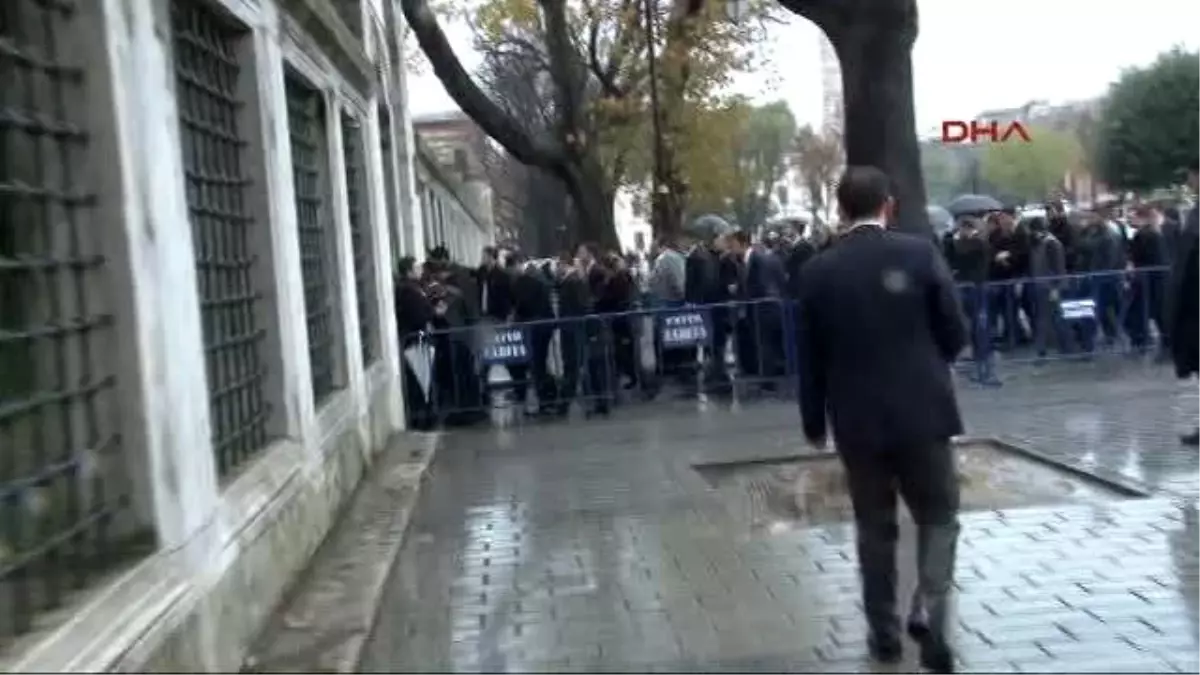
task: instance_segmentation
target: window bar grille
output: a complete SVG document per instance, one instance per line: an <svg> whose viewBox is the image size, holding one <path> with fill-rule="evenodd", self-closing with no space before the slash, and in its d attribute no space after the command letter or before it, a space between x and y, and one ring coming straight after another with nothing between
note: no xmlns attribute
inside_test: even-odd
<svg viewBox="0 0 1200 675"><path fill-rule="evenodd" d="M342 131L349 225L352 247L363 365L368 367L376 357L376 294L373 282L374 277L368 203L369 194L367 190L363 138L363 129L351 115L342 114Z"/></svg>
<svg viewBox="0 0 1200 675"><path fill-rule="evenodd" d="M255 223L248 206L247 192L251 184L244 155L247 145L241 135L240 122L243 105L239 98L239 47L248 32L197 0L176 0L171 4L177 103L179 113L186 193L195 250L214 446L219 476L225 476L266 444L269 409L262 390L266 372L260 355L264 330L257 326L256 311L262 298L252 279L257 260L252 246Z"/></svg>
<svg viewBox="0 0 1200 675"><path fill-rule="evenodd" d="M118 518L128 513L127 484L122 481L121 439L116 421L116 378L109 353L114 322L105 304L106 268L95 197L82 182L79 167L86 162L90 137L72 116L87 108L86 77L80 65L63 62L61 52L83 27L71 1L3 0L0 4L0 208L0 646L33 628L38 614L59 607L75 592L135 549L132 528L118 532Z"/></svg>
<svg viewBox="0 0 1200 675"><path fill-rule="evenodd" d="M292 73L288 73L285 82L298 230L313 392L315 400L322 401L337 388L335 377L335 359L334 307L329 272L330 246L333 241L329 213L325 205L327 164L325 160L328 136L324 113L324 99L321 93Z"/></svg>

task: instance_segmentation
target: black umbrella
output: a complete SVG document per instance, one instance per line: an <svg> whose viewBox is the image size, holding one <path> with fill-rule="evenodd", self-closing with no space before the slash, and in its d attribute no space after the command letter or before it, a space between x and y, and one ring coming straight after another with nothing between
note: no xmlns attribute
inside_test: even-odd
<svg viewBox="0 0 1200 675"><path fill-rule="evenodd" d="M964 215L980 214L1004 210L1004 205L995 198L985 195L967 194L958 196L948 204L946 208L955 218Z"/></svg>
<svg viewBox="0 0 1200 675"><path fill-rule="evenodd" d="M697 218L690 223L686 224L683 229L686 234L706 241L722 235L727 234L735 229L719 216L711 214L706 214Z"/></svg>

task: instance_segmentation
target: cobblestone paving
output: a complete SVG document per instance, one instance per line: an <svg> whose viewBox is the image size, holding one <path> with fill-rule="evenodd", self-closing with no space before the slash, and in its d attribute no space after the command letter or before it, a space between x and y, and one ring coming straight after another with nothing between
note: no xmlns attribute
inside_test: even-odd
<svg viewBox="0 0 1200 675"><path fill-rule="evenodd" d="M444 441L385 596L379 623L365 653L364 671L769 671L815 672L872 670L865 653L851 528L842 524L776 534L752 533L738 523L690 464L798 452L795 405L765 401L732 408L683 402L618 410L609 420L450 434ZM1152 489L1159 496L1095 506L1064 505L969 514L958 569L958 623L955 636L965 669L989 672L1197 672L1197 456L1179 445L1175 435L1195 422L1196 388L1171 381L1166 370L1126 364L1075 365L1011 377L1001 389L963 389L963 405L972 432L1020 439L1065 461L1121 474Z"/></svg>

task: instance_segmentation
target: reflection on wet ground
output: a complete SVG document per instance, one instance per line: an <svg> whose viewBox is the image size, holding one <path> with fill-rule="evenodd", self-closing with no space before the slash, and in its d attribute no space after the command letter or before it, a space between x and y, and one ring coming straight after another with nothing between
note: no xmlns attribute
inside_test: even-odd
<svg viewBox="0 0 1200 675"><path fill-rule="evenodd" d="M766 402L726 409L677 403L617 411L606 421L447 434L387 589L379 623L367 649L364 671L723 671L818 672L867 670L851 527L836 522L764 536L749 531L692 466L801 451L795 404ZM962 403L971 433L1015 437L1062 461L1135 480L1151 489L1155 498L1108 500L1069 495L1052 481L1035 490L1043 505L966 513L958 569L958 620L955 637L966 670L993 672L1197 672L1197 453L1177 445L1176 432L1195 423L1196 391L1180 389L1163 369L1081 368L1075 371L1044 370L991 391L963 390ZM980 469L980 473L1023 482L1016 471Z"/></svg>
<svg viewBox="0 0 1200 675"><path fill-rule="evenodd" d="M853 514L843 466L833 453L793 459L700 466L694 467L718 493L736 517L754 531L777 532L829 523L851 522ZM984 511L1057 504L1101 504L1130 496L1126 490L1085 475L1069 471L994 443L976 442L956 447L963 512Z"/></svg>

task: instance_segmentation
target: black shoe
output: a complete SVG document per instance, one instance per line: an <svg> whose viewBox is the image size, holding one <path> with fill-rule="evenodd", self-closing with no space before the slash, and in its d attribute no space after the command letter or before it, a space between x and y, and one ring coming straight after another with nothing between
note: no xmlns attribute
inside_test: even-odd
<svg viewBox="0 0 1200 675"><path fill-rule="evenodd" d="M1200 429L1181 436L1180 440L1182 444L1193 447L1200 446Z"/></svg>
<svg viewBox="0 0 1200 675"><path fill-rule="evenodd" d="M914 605L909 614L906 620L906 631L911 638L919 643L930 636L929 619L928 614L922 605L919 604L917 600L914 600Z"/></svg>
<svg viewBox="0 0 1200 675"><path fill-rule="evenodd" d="M921 642L920 665L927 671L932 673L947 674L955 673L955 664L952 650L945 643L927 638Z"/></svg>
<svg viewBox="0 0 1200 675"><path fill-rule="evenodd" d="M873 660L883 663L897 663L903 659L903 647L900 639L895 635L886 636L880 633L873 632L868 635L867 642L869 654Z"/></svg>

